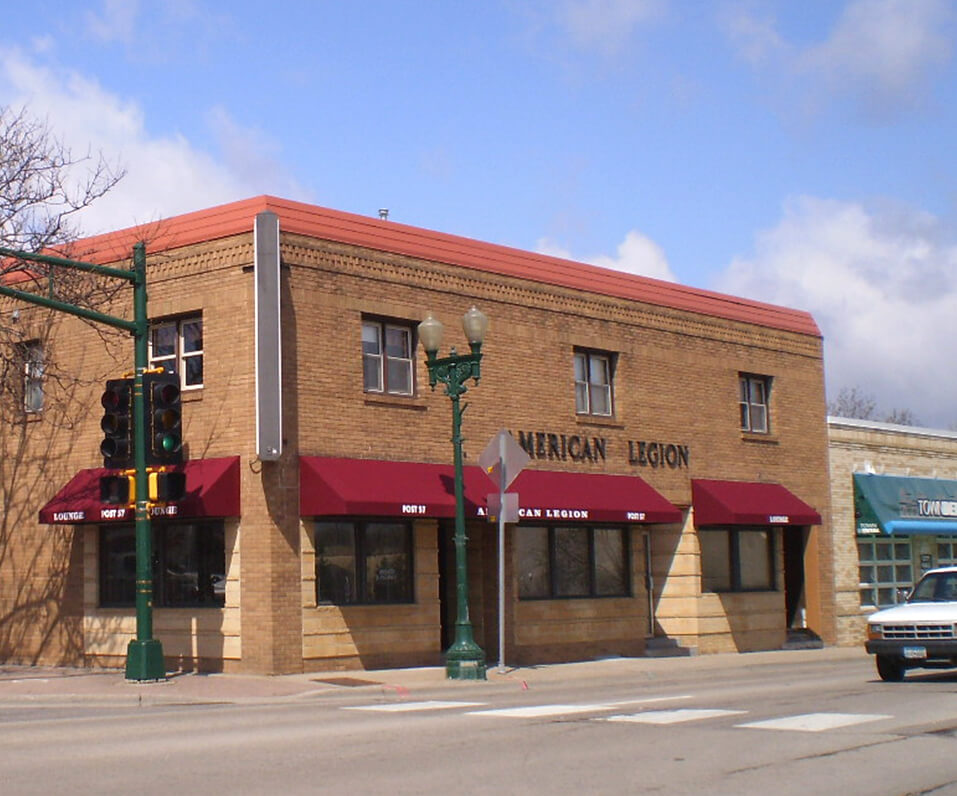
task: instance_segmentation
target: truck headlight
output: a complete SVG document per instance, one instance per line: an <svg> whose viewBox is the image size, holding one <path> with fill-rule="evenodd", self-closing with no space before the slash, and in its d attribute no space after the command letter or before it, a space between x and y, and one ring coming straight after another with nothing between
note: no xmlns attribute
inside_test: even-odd
<svg viewBox="0 0 957 796"><path fill-rule="evenodd" d="M868 624L867 634L869 640L878 640L883 638L883 629L881 624Z"/></svg>

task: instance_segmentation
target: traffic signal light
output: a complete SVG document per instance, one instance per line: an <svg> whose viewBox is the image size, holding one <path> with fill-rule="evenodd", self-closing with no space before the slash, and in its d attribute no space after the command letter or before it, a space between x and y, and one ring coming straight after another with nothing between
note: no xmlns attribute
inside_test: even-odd
<svg viewBox="0 0 957 796"><path fill-rule="evenodd" d="M126 475L109 475L100 477L100 501L105 504L130 506L135 504L135 477Z"/></svg>
<svg viewBox="0 0 957 796"><path fill-rule="evenodd" d="M144 377L144 394L146 405L146 425L147 437L146 464L150 466L174 464L183 462L181 416L181 397L178 374L172 373L146 373Z"/></svg>
<svg viewBox="0 0 957 796"><path fill-rule="evenodd" d="M186 487L186 475L182 472L149 472L148 477L148 494L150 502L158 502L162 503L179 501L185 497Z"/></svg>
<svg viewBox="0 0 957 796"><path fill-rule="evenodd" d="M128 468L132 465L133 457L132 437L133 433L132 412L132 379L115 379L106 381L106 387L101 399L104 412L101 422L101 429L105 433L100 448L104 463L104 467L116 469Z"/></svg>

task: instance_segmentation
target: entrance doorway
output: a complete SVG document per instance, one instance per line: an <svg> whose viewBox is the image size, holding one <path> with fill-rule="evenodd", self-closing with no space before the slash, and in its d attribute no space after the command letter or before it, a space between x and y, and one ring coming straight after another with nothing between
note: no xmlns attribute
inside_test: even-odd
<svg viewBox="0 0 957 796"><path fill-rule="evenodd" d="M806 528L784 528L783 535L784 582L787 629L803 629L806 625L804 610L806 606L805 595L805 574L804 561L805 549L808 533Z"/></svg>

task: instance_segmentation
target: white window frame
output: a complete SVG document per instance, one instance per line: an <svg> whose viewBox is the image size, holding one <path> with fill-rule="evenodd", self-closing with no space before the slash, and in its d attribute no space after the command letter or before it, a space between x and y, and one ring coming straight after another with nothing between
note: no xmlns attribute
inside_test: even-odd
<svg viewBox="0 0 957 796"><path fill-rule="evenodd" d="M578 349L574 353L575 401L577 414L605 417L611 417L614 413L613 393L614 363L611 353ZM603 395L607 411L595 410L595 395ZM596 375L602 379L595 379Z"/></svg>
<svg viewBox="0 0 957 796"><path fill-rule="evenodd" d="M40 414L44 407L44 376L45 370L43 346L39 340L30 340L21 344L21 351L23 359L23 404L24 412L28 414Z"/></svg>
<svg viewBox="0 0 957 796"><path fill-rule="evenodd" d="M183 391L203 389L205 377L205 369L203 369L203 381L193 384L187 384L187 363L189 359L197 357L202 360L204 356L204 348L186 351L184 341L184 327L194 323L199 323L201 331L203 322L202 315L197 315L174 319L152 322L149 328L149 360L151 369L172 362L173 368L180 378L180 386ZM160 355L154 355L154 333L165 328L175 328L175 349L173 353Z"/></svg>
<svg viewBox="0 0 957 796"><path fill-rule="evenodd" d="M414 328L409 324L364 318L362 325L363 388L366 393L412 397L415 388L414 379L415 372L414 363L415 341ZM386 340L389 330L398 331L405 336L408 356L389 356ZM407 388L395 389L390 385L388 375L393 365L401 366L407 375ZM365 352L365 337L367 330L374 332L378 350L374 352ZM366 383L366 363L372 363L378 378L377 386Z"/></svg>
<svg viewBox="0 0 957 796"><path fill-rule="evenodd" d="M739 374L739 393L740 423L742 431L767 434L770 430L770 405L771 378L766 376L747 374Z"/></svg>
<svg viewBox="0 0 957 796"><path fill-rule="evenodd" d="M859 568L859 590L861 607L869 609L890 607L903 601L903 597L914 585L916 580L913 563L913 547L911 538L904 536L872 536L857 536ZM881 599L882 594L891 599Z"/></svg>

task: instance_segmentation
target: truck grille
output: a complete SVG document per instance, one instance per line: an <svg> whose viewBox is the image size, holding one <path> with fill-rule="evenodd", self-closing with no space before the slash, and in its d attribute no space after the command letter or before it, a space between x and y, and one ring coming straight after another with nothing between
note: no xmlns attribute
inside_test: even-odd
<svg viewBox="0 0 957 796"><path fill-rule="evenodd" d="M883 629L883 638L888 639L911 640L934 639L955 639L954 624L884 624Z"/></svg>

